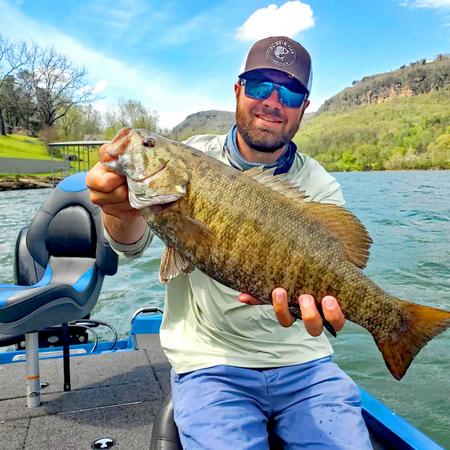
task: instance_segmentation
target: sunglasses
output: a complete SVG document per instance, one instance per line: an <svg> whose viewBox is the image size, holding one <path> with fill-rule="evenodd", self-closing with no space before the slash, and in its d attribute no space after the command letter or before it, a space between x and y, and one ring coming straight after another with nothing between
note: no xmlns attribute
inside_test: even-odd
<svg viewBox="0 0 450 450"><path fill-rule="evenodd" d="M300 93L292 91L286 87L270 81L260 81L244 79L241 79L239 83L245 87L245 95L256 100L266 100L275 89L278 93L278 97L281 104L290 108L299 108L307 97L307 93Z"/></svg>

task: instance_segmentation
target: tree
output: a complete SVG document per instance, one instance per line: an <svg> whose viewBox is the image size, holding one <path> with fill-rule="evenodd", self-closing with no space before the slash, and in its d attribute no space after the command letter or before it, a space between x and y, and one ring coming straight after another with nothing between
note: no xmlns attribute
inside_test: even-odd
<svg viewBox="0 0 450 450"><path fill-rule="evenodd" d="M3 84L1 91L3 110L3 115L10 127L12 128L21 126L36 133L40 130L39 121L36 117L36 104L29 88L29 85L26 81L30 76L27 70L19 70L15 76L8 77Z"/></svg>
<svg viewBox="0 0 450 450"><path fill-rule="evenodd" d="M105 134L105 138L112 138L122 127L143 128L158 132L160 131L159 124L159 117L157 112L145 107L140 101L130 99L126 100L121 98L118 102L116 107L108 111L105 116L106 125Z"/></svg>
<svg viewBox="0 0 450 450"><path fill-rule="evenodd" d="M14 83L14 75L19 69L27 64L30 60L31 55L26 43L16 44L11 43L0 35L0 135L6 135L6 127L4 117L4 110L7 105L6 98L10 98L10 96L6 97L5 92L8 89L10 93Z"/></svg>
<svg viewBox="0 0 450 450"><path fill-rule="evenodd" d="M40 50L33 55L31 72L33 76L30 80L32 92L36 102L36 113L43 127L48 126L52 126L59 119L66 115L70 109L77 105L86 104L94 100L93 89L88 83L86 69L74 66L67 56L57 53L52 47Z"/></svg>
<svg viewBox="0 0 450 450"><path fill-rule="evenodd" d="M59 131L61 138L65 140L85 140L90 138L90 136L97 136L102 134L102 121L100 113L94 109L92 105L84 105L80 106L75 106L69 110L67 114L60 118L55 124Z"/></svg>

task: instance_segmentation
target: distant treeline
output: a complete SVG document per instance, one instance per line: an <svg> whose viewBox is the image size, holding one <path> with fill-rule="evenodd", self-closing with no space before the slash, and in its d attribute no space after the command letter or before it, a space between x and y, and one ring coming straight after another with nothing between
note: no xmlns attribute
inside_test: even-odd
<svg viewBox="0 0 450 450"><path fill-rule="evenodd" d="M398 97L382 103L347 107L340 111L319 113L301 130L294 139L301 151L315 158L331 171L355 171L406 169L450 169L450 88L444 88L433 92L410 97Z"/></svg>

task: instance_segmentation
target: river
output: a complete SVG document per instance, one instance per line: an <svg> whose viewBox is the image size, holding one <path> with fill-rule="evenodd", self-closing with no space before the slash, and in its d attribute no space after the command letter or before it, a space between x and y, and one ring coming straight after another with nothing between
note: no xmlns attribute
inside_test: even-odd
<svg viewBox="0 0 450 450"><path fill-rule="evenodd" d="M402 172L342 173L336 174L346 197L347 205L364 223L374 241L366 273L383 288L398 297L450 310L450 171L411 171ZM436 338L420 352L404 378L398 383L388 372L372 338L365 330L349 322L343 330L332 342L335 349L335 360L362 386L443 446L450 446L450 330ZM122 337L128 333L131 314L141 306L163 306L164 288L158 281L159 258L163 247L160 241L155 241L140 259L120 262L118 274L105 280L103 290L92 317L112 323ZM0 282L7 283L13 281L12 266L15 239L20 228L28 224L50 190L0 191Z"/></svg>

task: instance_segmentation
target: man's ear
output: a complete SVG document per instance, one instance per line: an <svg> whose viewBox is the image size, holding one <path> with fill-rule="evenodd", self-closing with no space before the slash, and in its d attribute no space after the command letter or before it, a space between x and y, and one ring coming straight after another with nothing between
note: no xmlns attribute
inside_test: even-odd
<svg viewBox="0 0 450 450"><path fill-rule="evenodd" d="M306 100L304 106L304 110L305 110L309 107L310 103L310 101L308 100Z"/></svg>
<svg viewBox="0 0 450 450"><path fill-rule="evenodd" d="M238 96L240 91L241 85L237 81L234 85L234 89L236 98L236 100Z"/></svg>

